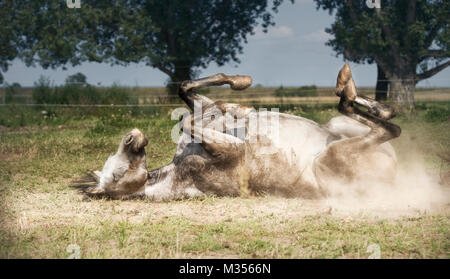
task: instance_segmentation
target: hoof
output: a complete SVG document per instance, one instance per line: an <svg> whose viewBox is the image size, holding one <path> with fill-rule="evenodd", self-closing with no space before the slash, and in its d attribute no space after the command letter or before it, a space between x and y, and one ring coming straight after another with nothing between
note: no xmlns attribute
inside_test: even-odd
<svg viewBox="0 0 450 279"><path fill-rule="evenodd" d="M236 90L243 90L249 87L252 83L252 78L249 76L241 76L238 75L229 77L230 79L230 85L231 89Z"/></svg>
<svg viewBox="0 0 450 279"><path fill-rule="evenodd" d="M343 99L348 102L352 102L356 100L357 94L356 87L354 82L350 68L349 63L346 63L341 69L339 72L337 79L336 88L335 94Z"/></svg>

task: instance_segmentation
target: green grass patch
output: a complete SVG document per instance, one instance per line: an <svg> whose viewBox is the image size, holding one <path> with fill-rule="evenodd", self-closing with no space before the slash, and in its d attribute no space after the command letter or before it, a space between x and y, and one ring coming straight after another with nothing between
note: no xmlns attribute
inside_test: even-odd
<svg viewBox="0 0 450 279"><path fill-rule="evenodd" d="M382 258L449 258L449 234L450 225L448 213L391 219L356 217L349 221L342 217L330 215L319 210L312 214L304 214L305 208L301 200L276 199L272 197L250 198L210 198L157 204L145 200L129 201L87 200L68 186L71 180L93 169L100 169L109 155L115 152L119 141L126 132L135 127L140 129L148 136L147 159L149 170L171 162L176 146L169 137L175 122L170 119L170 110L166 108L71 108L27 108L19 107L0 107L0 248L0 258L66 258L73 254L73 250L67 251L69 244L79 245L82 258L189 258L193 257L256 258L368 258L373 252L367 250L372 243L379 246ZM449 172L449 166L437 155L447 151L450 140L450 125L448 119L449 103L418 103L415 117L399 116L393 120L403 128L402 137L393 141L400 163L412 160L412 154L421 154L429 171L436 174ZM323 124L338 114L334 105L280 105L280 111L306 117ZM287 209L285 214L270 208L274 204ZM43 109L47 110L47 117L41 113Z"/></svg>

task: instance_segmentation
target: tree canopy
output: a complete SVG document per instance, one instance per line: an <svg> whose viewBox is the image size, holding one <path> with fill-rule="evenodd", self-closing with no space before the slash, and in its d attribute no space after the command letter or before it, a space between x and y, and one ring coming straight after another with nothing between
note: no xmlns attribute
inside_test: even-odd
<svg viewBox="0 0 450 279"><path fill-rule="evenodd" d="M283 0L169 0L162 1L154 0L83 0L80 9L69 9L64 1L43 0L39 1L23 0L25 1L0 0L0 10L8 19L1 19L3 23L0 30L7 35L0 37L0 63L1 71L5 72L13 58L20 58L29 66L38 64L45 68L54 68L67 65L78 65L85 61L108 62L114 64L123 64L143 62L149 66L157 68L169 76L172 81L176 82L193 77L199 69L205 68L211 61L221 65L231 61L239 63L238 53L242 53L243 43L247 43L247 36L253 33L256 26L261 23L264 31L273 24L273 15Z"/></svg>
<svg viewBox="0 0 450 279"><path fill-rule="evenodd" d="M335 22L325 31L334 36L327 43L336 53L351 61L359 63L376 63L390 82L390 97L399 105L414 110L414 99L413 94L416 83L434 75L450 65L450 35L449 24L450 2L445 0L388 0L380 1L381 8L371 8L363 1L315 0L318 9L328 10L330 14L335 13Z"/></svg>
<svg viewBox="0 0 450 279"><path fill-rule="evenodd" d="M62 67L68 64L75 66L85 61L104 61L108 56L107 50L111 43L110 29L104 28L104 24L109 23L109 19L113 17L107 1L92 1L83 5L83 9L69 9L65 1L58 1L46 0L36 1L26 0L22 1L8 0L0 0L0 57L0 80L2 72L6 72L12 60L19 58L28 66L41 65L44 69Z"/></svg>
<svg viewBox="0 0 450 279"><path fill-rule="evenodd" d="M191 78L196 75L197 70L207 67L209 63L214 62L221 66L230 61L239 62L238 54L242 52L242 44L247 42L247 36L253 33L256 26L261 23L264 31L273 23L273 15L283 0L276 0L272 2L267 0L201 0L169 0L165 1L149 0L131 0L125 4L120 1L116 2L116 7L126 14L134 16L122 18L119 24L119 32L115 34L112 55L117 63L144 62L149 66L157 68L169 76L172 82L177 82Z"/></svg>
<svg viewBox="0 0 450 279"><path fill-rule="evenodd" d="M9 66L9 62L13 60L18 54L18 38L15 31L16 25L12 24L14 16L12 2L6 1L0 1L0 59L0 84L4 83L3 82L3 77L2 72L6 72Z"/></svg>
<svg viewBox="0 0 450 279"><path fill-rule="evenodd" d="M71 75L70 75L65 79L65 83L68 84L85 85L87 84L87 77L82 73L78 72L78 73Z"/></svg>

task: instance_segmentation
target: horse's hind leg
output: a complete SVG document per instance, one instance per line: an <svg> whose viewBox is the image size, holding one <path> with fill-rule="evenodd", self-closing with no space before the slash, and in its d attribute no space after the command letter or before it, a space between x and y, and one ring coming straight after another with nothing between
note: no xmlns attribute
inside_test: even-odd
<svg viewBox="0 0 450 279"><path fill-rule="evenodd" d="M358 104L367 108L369 113L382 119L387 120L391 119L392 118L396 116L395 110L393 107L386 105L368 97L363 95L358 95L355 100L354 102Z"/></svg>
<svg viewBox="0 0 450 279"><path fill-rule="evenodd" d="M316 158L315 163L316 176L320 179L326 176L340 177L347 181L351 180L369 172L368 169L382 176L395 164L395 158L377 148L381 144L400 135L401 131L400 127L372 114L370 108L376 105L381 111L388 112L390 111L386 105L381 106L377 101L362 99L368 102L377 102L371 104L365 103L370 111L368 112L363 111L352 105L360 97L357 95L356 88L347 63L338 75L337 89L336 94L341 97L338 108L341 113L369 127L370 131L366 135L349 138L332 142L323 153ZM393 117L388 113L381 113L386 117Z"/></svg>
<svg viewBox="0 0 450 279"><path fill-rule="evenodd" d="M368 112L372 115L385 120L389 120L395 116L395 112L394 108L385 104L379 102L369 97L362 95L358 95L356 92L356 88L352 76L350 68L347 62L340 71L338 75L336 87L336 94L340 97L344 96L346 101L352 104L353 102L358 104L368 109Z"/></svg>
<svg viewBox="0 0 450 279"><path fill-rule="evenodd" d="M371 129L369 133L362 138L360 146L363 148L367 146L378 145L400 135L401 131L400 127L387 121L386 118L392 118L394 115L394 110L390 107L364 96L358 96L348 63L340 70L337 80L337 86L336 94L340 97L340 101L338 107L339 112L367 126ZM354 101L368 108L368 112L363 111L356 107L354 107Z"/></svg>

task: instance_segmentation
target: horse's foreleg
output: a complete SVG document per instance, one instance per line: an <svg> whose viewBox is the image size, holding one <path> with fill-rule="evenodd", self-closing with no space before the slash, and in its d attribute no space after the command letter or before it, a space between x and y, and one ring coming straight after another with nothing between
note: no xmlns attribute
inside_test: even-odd
<svg viewBox="0 0 450 279"><path fill-rule="evenodd" d="M245 142L237 137L208 128L204 128L202 135L201 144L206 151L214 157L221 160L225 160L238 157L243 155L245 151Z"/></svg>

